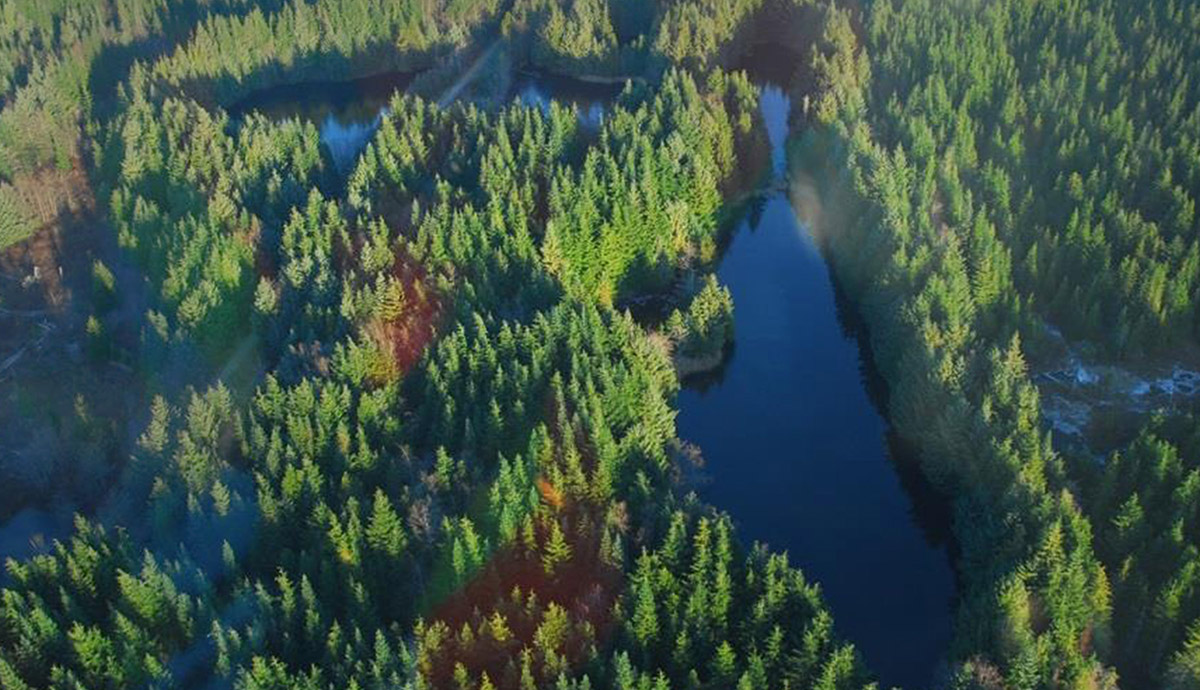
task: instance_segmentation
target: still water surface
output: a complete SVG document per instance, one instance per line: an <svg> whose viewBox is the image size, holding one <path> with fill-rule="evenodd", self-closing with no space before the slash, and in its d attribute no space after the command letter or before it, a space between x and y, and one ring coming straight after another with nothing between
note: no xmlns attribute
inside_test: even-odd
<svg viewBox="0 0 1200 690"><path fill-rule="evenodd" d="M329 151L338 173L347 174L380 125L394 94L407 88L416 75L411 72L388 72L365 78L345 81L314 81L283 85L254 92L228 108L229 115L235 121L254 111L276 121L295 118L311 122L318 127L321 142ZM607 106L623 90L623 84L595 83L552 74L529 72L516 75L509 93L509 100L518 100L525 105L548 111L552 102L575 108L582 123L594 129L600 126Z"/></svg>
<svg viewBox="0 0 1200 690"><path fill-rule="evenodd" d="M708 479L699 492L709 502L732 515L744 541L765 541L775 550L788 550L792 562L822 587L840 634L854 642L883 687L928 688L949 643L954 578L945 544L937 534L923 529L917 516L926 510L927 492L909 493L889 452L887 426L868 394L859 342L843 325L827 263L784 191L770 194L737 228L717 272L722 283L730 288L735 302L736 344L721 373L684 388L679 397L679 435L701 447ZM769 128L776 179L785 174L789 103L780 89L765 87L761 105Z"/></svg>
<svg viewBox="0 0 1200 690"><path fill-rule="evenodd" d="M343 174L347 173L378 128L393 95L407 87L415 76L413 72L388 72L360 79L345 81L316 81L284 85L254 92L228 109L231 118L236 120L251 112L257 112L275 121L297 118L309 121L318 127L321 143L328 148L335 168Z"/></svg>

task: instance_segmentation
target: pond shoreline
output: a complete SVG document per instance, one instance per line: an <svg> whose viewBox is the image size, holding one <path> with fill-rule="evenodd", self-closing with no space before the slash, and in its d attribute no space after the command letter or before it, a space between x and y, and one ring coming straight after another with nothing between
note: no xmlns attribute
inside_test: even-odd
<svg viewBox="0 0 1200 690"><path fill-rule="evenodd" d="M891 430L885 412L864 331L847 325L847 307L815 232L806 240L786 233L810 232L789 184L791 163L785 145L807 132L781 88L768 87L763 91L773 111L761 149L739 151L750 170L739 176L722 207L716 253L679 272L665 292L635 297L624 306L665 312L684 307L692 296L688 281L709 272L721 273L747 242L769 241L767 259L783 269L774 288L792 290L789 302L770 290L757 303L739 302L734 313L759 308L794 310L797 303L813 301L813 321L780 321L785 330L765 335L773 344L756 343L764 332L739 328L736 341L707 356L672 356L682 388L679 400L679 436L701 441L689 421L701 399L716 400L745 384L743 371L751 359L752 400L737 400L732 404L752 407L773 423L752 442L736 436L756 420L718 407L718 418L702 425L719 436L699 443L710 456L709 472L720 479L704 490L706 501L734 516L747 543L764 539L776 550L793 552L793 563L822 585L842 634L861 649L868 664L887 683L927 686L948 649L952 601L957 592L949 514ZM267 91L316 103L311 114L293 112L282 115L317 120L323 147L328 149L340 174L347 174L378 127L392 96L412 85L419 73L382 72L318 89L313 81L279 85ZM598 125L625 83L644 78L556 74L509 66L507 93L534 108L566 102L578 108L582 122ZM720 473L731 468L745 475L744 468L723 459L730 450L723 442L775 466L756 466L746 494L740 497L719 493L738 484ZM906 597L874 583L855 582L853 578L878 571L889 566L898 582L923 593ZM229 109L236 118L270 103L270 94L250 94ZM905 620L922 630L894 651L888 646ZM331 134L345 134L345 152L334 152ZM862 563L862 573L844 572L840 563ZM858 600L891 609L884 613L866 611ZM856 475L861 490L853 492L845 480ZM781 357L790 360L779 367L782 372L766 371ZM766 527L756 512L771 511L766 519L778 524ZM795 376L830 377L821 384ZM872 555L888 555L886 562L871 561ZM747 323L763 323L761 317L747 317ZM827 535L812 534L815 525Z"/></svg>

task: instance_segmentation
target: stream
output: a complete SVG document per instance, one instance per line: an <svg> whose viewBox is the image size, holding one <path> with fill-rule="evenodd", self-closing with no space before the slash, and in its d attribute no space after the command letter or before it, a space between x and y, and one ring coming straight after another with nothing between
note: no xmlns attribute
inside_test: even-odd
<svg viewBox="0 0 1200 690"><path fill-rule="evenodd" d="M744 541L765 541L773 550L785 550L809 580L821 585L839 633L857 646L883 687L929 688L950 641L955 582L944 534L945 525L923 529L921 516L938 512L923 504L935 500L911 472L906 476L889 451L888 426L870 398L860 344L840 318L834 285L821 251L799 219L786 191L769 194L738 226L717 270L721 282L731 290L735 303L736 343L720 371L689 382L679 396L678 435L700 447L704 460L702 498L733 516ZM786 175L789 100L778 87L763 88L762 111L768 127L776 180Z"/></svg>

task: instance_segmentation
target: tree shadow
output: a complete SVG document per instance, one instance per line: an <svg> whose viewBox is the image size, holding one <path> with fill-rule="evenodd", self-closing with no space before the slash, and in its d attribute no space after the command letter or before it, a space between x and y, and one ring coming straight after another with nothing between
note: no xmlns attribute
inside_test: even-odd
<svg viewBox="0 0 1200 690"><path fill-rule="evenodd" d="M128 76L134 64L139 61L154 61L192 38L194 28L208 19L217 16L244 17L256 8L266 14L276 13L284 6L284 0L261 0L255 3L244 3L227 0L202 4L195 0L182 0L171 4L170 12L161 7L156 19L162 28L153 34L125 43L105 43L92 61L88 77L88 90L92 97L94 117L105 117L112 114L116 106L118 87Z"/></svg>

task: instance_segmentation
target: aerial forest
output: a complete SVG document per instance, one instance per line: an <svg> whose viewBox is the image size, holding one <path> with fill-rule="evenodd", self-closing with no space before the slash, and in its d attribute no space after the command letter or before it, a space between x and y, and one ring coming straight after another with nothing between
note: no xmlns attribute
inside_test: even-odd
<svg viewBox="0 0 1200 690"><path fill-rule="evenodd" d="M1189 0L273 0L0 0L0 559L0 689L470 690L843 690L887 687L796 553L745 534L740 516L704 498L702 453L677 428L681 396L693 379L738 356L740 299L717 271L743 218L778 193L803 211L796 179L814 179L821 210L811 224L889 431L943 511L954 578L950 635L929 687L950 690L1200 689L1200 373L1200 271L1200 3ZM241 105L272 89L319 90L405 74L369 116L349 167L335 165L330 120L273 116ZM537 105L512 96L532 74L607 94L598 120L564 99ZM782 145L764 120L763 53L790 104ZM53 514L60 524L32 541L15 526ZM757 458L746 452L736 470L754 476Z"/></svg>

